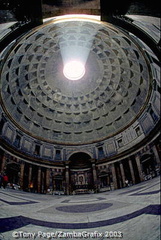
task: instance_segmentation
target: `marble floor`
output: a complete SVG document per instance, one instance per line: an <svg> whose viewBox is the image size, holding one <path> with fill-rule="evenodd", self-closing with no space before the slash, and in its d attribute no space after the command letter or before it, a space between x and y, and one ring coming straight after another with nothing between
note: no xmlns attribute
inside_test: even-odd
<svg viewBox="0 0 161 240"><path fill-rule="evenodd" d="M135 240L160 240L160 216L161 212L160 205L160 177L155 178L136 185L118 190L95 194L86 194L70 196L60 195L46 195L23 192L18 190L4 189L0 189L0 240L25 239L98 239L112 239Z"/></svg>

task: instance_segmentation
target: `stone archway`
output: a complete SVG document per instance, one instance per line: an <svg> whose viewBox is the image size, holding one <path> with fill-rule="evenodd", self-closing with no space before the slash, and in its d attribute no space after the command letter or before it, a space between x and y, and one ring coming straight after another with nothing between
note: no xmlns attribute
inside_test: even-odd
<svg viewBox="0 0 161 240"><path fill-rule="evenodd" d="M79 152L74 154L69 158L70 179L71 193L84 193L89 191L93 189L93 179L92 168L92 164L90 160L91 158L87 153Z"/></svg>

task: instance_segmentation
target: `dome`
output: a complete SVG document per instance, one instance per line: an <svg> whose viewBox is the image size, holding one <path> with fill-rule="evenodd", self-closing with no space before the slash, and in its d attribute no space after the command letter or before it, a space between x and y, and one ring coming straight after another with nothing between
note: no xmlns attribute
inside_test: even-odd
<svg viewBox="0 0 161 240"><path fill-rule="evenodd" d="M2 235L4 239L33 237L56 238L62 237L72 239L92 238L101 239L109 238L144 239L156 239L159 234L158 228L159 210L158 198L160 193L159 184L161 170L160 97L161 92L160 79L160 54L161 49L159 7L153 3L149 5L142 1L136 2L132 1L110 2L103 0L58 0L14 1L5 0L3 6L8 10L1 11L4 15L0 31L0 57L1 61L0 70L0 175L1 209Z"/></svg>
<svg viewBox="0 0 161 240"><path fill-rule="evenodd" d="M119 133L135 122L144 110L147 103L150 92L150 77L148 65L149 61L136 39L125 31L111 24L91 19L75 17L75 18L58 19L49 22L32 30L14 43L3 66L1 75L2 83L1 96L4 110L12 122L22 131L37 139L58 144L87 144L104 140ZM68 61L78 61L83 63L85 67L84 74L75 81L71 81L63 72L63 68Z"/></svg>

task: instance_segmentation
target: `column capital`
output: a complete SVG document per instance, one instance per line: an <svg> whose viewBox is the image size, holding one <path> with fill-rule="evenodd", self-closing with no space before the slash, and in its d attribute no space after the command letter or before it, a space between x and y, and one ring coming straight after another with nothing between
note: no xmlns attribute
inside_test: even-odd
<svg viewBox="0 0 161 240"><path fill-rule="evenodd" d="M69 164L65 164L65 169L69 169Z"/></svg>
<svg viewBox="0 0 161 240"><path fill-rule="evenodd" d="M96 164L96 159L90 159L90 161L92 164Z"/></svg>
<svg viewBox="0 0 161 240"><path fill-rule="evenodd" d="M69 166L70 162L69 160L68 160L64 162L65 167L68 166Z"/></svg>
<svg viewBox="0 0 161 240"><path fill-rule="evenodd" d="M136 154L135 153L135 158L136 158L140 159L141 153L140 152Z"/></svg>
<svg viewBox="0 0 161 240"><path fill-rule="evenodd" d="M21 164L25 164L25 162L21 159L19 159L19 163Z"/></svg>

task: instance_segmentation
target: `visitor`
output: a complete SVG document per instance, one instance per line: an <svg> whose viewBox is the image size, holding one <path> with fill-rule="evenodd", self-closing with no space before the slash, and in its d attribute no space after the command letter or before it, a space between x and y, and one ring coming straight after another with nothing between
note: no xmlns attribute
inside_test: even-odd
<svg viewBox="0 0 161 240"><path fill-rule="evenodd" d="M125 187L128 187L129 186L129 182L127 178L125 181Z"/></svg>
<svg viewBox="0 0 161 240"><path fill-rule="evenodd" d="M5 174L4 173L3 180L3 188L5 189L8 183L8 176Z"/></svg>

